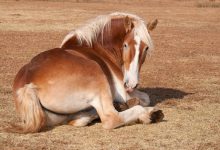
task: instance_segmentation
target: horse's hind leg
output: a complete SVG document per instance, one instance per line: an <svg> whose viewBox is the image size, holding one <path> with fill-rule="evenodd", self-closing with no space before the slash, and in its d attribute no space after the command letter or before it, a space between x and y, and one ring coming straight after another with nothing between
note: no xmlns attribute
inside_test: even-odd
<svg viewBox="0 0 220 150"><path fill-rule="evenodd" d="M68 118L68 115L66 115L56 114L49 111L45 110L45 112L47 119L46 118L47 122L46 120L46 126L53 126L61 124L65 124Z"/></svg>
<svg viewBox="0 0 220 150"><path fill-rule="evenodd" d="M88 110L81 111L77 113L70 116L69 115L69 119L67 120L72 120L67 123L70 125L72 125L78 127L82 127L87 125L93 121L94 120L99 118L99 117L95 109L93 108L91 108Z"/></svg>

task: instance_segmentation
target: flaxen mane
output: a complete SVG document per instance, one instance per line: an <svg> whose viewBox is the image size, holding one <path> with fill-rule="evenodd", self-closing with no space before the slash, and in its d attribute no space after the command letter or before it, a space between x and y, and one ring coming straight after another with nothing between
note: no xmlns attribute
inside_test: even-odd
<svg viewBox="0 0 220 150"><path fill-rule="evenodd" d="M124 18L127 16L131 19L134 25L134 31L141 39L144 42L149 46L149 50L151 50L153 48L153 44L147 28L144 21L139 17L135 15L127 13L116 12L108 15L102 15L95 18L86 23L84 26L77 28L69 33L64 39L62 42L61 47L73 37L76 36L78 43L86 42L88 44L86 45L92 46L93 41L96 41L98 37L98 35L102 35L103 37L103 31L106 26L109 31L111 28L111 20L115 18Z"/></svg>

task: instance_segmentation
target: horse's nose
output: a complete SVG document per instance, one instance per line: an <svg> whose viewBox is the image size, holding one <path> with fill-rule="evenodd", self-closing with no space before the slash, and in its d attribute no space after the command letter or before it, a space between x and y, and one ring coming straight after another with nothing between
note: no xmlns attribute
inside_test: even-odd
<svg viewBox="0 0 220 150"><path fill-rule="evenodd" d="M128 82L125 81L124 83L124 87L127 88L128 88Z"/></svg>
<svg viewBox="0 0 220 150"><path fill-rule="evenodd" d="M134 89L138 87L139 84L133 85L134 86L129 86L128 81L125 81L124 84L125 89L126 88L130 88Z"/></svg>

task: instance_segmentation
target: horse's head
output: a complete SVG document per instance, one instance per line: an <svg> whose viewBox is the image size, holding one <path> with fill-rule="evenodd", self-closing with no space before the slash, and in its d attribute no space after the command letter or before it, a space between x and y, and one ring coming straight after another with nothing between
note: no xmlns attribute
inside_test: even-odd
<svg viewBox="0 0 220 150"><path fill-rule="evenodd" d="M148 31L150 31L151 31L155 28L157 24L157 20L155 20L147 25L147 27L140 26L144 24L139 25L134 23L128 16L127 18L126 16L124 26L125 24L126 35L123 42L122 49L122 58L123 64L122 69L124 76L124 80L123 78L125 89L129 92L133 91L133 89L137 87L139 80L139 74L141 67L145 60L146 55L149 49L153 45L149 45L152 43L149 42L150 38L149 35ZM142 29L149 30L147 31L142 31L144 30ZM149 40L148 41L148 42L145 41ZM148 38L147 40L145 39Z"/></svg>
<svg viewBox="0 0 220 150"><path fill-rule="evenodd" d="M123 77L124 84L127 91L132 91L138 85L139 75L140 70L142 65L145 60L145 57L148 51L152 49L152 42L149 33L155 28L157 24L157 20L153 21L146 26L142 19L137 16L131 14L119 13L116 12L109 15L100 16L81 27L76 29L68 34L64 39L61 45L62 48L74 49L75 46L89 47L93 48L99 55L109 59L113 62L115 61L118 66L118 68L122 67ZM102 48L94 48L94 42L101 47ZM108 53L103 52L107 51Z"/></svg>

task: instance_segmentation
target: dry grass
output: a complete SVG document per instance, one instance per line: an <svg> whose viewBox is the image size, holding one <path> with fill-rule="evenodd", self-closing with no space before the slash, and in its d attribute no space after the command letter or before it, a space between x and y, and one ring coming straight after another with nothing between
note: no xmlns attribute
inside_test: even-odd
<svg viewBox="0 0 220 150"><path fill-rule="evenodd" d="M214 9L207 7L205 11L192 6L192 1L184 1L184 7L182 6L183 2L170 0L166 1L152 1L154 0L136 4L117 4L111 3L108 5L100 3L80 3L53 1L34 1L30 2L26 1L4 1L0 2L0 109L0 149L7 149L99 149L168 149L219 149L220 137L220 98L220 54L219 49L220 45L219 40L220 31L219 16L219 9ZM19 68L27 62L35 55L47 49L59 46L64 36L74 27L81 24L84 21L95 16L108 13L114 11L119 11L132 12L139 15L147 20L151 20L155 18L159 19L159 24L156 30L152 34L155 45L155 50L151 56L146 61L142 69L141 76L141 89L149 94L153 104L159 107L165 112L165 119L162 123L147 125L139 125L128 126L109 131L102 129L101 124L97 123L87 127L81 128L76 128L65 125L56 127L40 133L22 135L3 132L1 129L7 127L9 122L18 122L19 120L15 110L12 97L11 86L14 77Z"/></svg>
<svg viewBox="0 0 220 150"><path fill-rule="evenodd" d="M201 8L220 8L220 2L211 1L208 1L204 2L199 2L195 5L198 7Z"/></svg>

